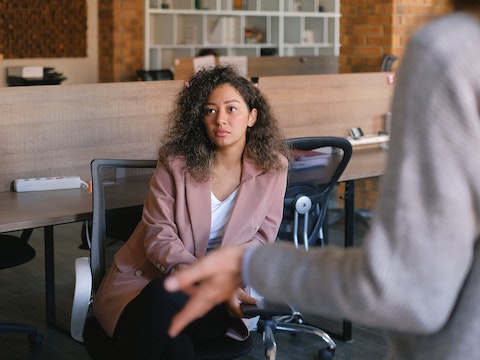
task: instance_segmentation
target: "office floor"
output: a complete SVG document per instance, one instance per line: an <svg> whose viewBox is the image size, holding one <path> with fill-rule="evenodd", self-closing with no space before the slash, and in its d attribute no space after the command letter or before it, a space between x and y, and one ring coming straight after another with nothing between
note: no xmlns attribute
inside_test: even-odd
<svg viewBox="0 0 480 360"><path fill-rule="evenodd" d="M24 334L0 334L0 359L11 360L31 360L35 359L62 360L72 360L89 359L83 345L73 340L68 334L45 325L44 259L43 254L43 231L35 228L30 242L37 252L35 259L28 263L15 268L0 271L0 322L15 322L35 324L45 337L43 345L32 347ZM69 320L74 286L74 258L88 255L87 251L79 249L81 224L75 223L55 227L55 257L57 318L67 329ZM388 350L379 330L353 325L353 341L345 342L336 339L337 347L335 359L341 360L350 359L382 360ZM317 351L324 346L322 341L313 335L303 334L293 336L289 334L278 332L276 336L278 347L277 360L317 359ZM339 331L342 322L328 320L305 314L306 322L328 330ZM253 336L255 345L253 351L242 360L263 360L263 351L260 333ZM333 242L341 239L343 222L339 220L330 229L330 237ZM365 229L363 222L357 222L356 241L360 242Z"/></svg>

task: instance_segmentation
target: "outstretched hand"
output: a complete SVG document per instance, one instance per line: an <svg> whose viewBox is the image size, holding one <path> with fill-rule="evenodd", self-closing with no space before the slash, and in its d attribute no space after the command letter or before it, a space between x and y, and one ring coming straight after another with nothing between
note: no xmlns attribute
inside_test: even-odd
<svg viewBox="0 0 480 360"><path fill-rule="evenodd" d="M165 281L165 287L169 292L181 291L185 292L191 297L185 306L173 319L169 331L169 336L174 337L180 333L189 323L205 314L214 306L225 301L231 301L238 293L238 289L242 284L242 279L241 275L242 267L242 258L245 251L244 247L232 247L213 251L202 259L168 277ZM243 293L241 301L256 303L256 299L247 297L247 295Z"/></svg>

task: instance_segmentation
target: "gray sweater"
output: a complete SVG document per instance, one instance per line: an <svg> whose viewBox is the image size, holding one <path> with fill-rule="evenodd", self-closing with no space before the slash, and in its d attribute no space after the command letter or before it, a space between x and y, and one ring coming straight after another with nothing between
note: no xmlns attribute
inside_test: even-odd
<svg viewBox="0 0 480 360"><path fill-rule="evenodd" d="M253 252L247 272L251 285L267 298L292 303L307 311L335 318L343 318L384 329L390 349L390 359L480 359L480 248L478 244L480 233L480 20L464 13L455 13L432 21L411 38L397 76L396 88L392 106L392 129L388 164L382 192L376 208L373 221L362 248L342 249L331 247L306 252L279 245L260 247Z"/></svg>

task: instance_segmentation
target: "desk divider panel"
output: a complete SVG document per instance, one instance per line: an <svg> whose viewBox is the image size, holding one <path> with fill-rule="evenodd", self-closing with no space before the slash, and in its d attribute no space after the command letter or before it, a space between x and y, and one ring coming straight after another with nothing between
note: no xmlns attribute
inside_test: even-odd
<svg viewBox="0 0 480 360"><path fill-rule="evenodd" d="M13 179L20 178L63 176L79 176L86 181L90 179L90 161L95 158L155 159L159 138L164 128L167 114L172 109L174 98L183 85L181 80L167 81L87 84L81 85L36 86L0 88L0 191L10 191ZM389 111L393 85L387 85L387 73L360 73L356 74L341 74L261 77L258 85L268 98L278 117L286 138L317 135L348 136L349 127L360 127L367 133L381 130L383 125L382 115Z"/></svg>
<svg viewBox="0 0 480 360"><path fill-rule="evenodd" d="M268 77L260 77L258 86L268 99L287 137L318 136L324 135L345 137L349 136L348 130L353 127L360 127L366 135L383 130L383 115L389 111L394 87L388 80L392 77L392 73L374 73L335 74Z"/></svg>
<svg viewBox="0 0 480 360"><path fill-rule="evenodd" d="M93 158L102 158L155 159L159 138L163 129L167 112L172 108L173 100L183 83L179 81L159 81L155 82L141 82L56 86L39 86L0 88L0 133L2 137L0 144L0 191L10 191L12 181L17 178L47 177L56 176L79 176L87 182L90 178L90 163Z"/></svg>
<svg viewBox="0 0 480 360"><path fill-rule="evenodd" d="M252 78L256 78L264 76L284 76L314 74L334 74L338 73L338 56L287 56L283 57L275 56L259 56L247 57L247 77ZM193 58L176 58L174 64L175 68L174 73L175 80L186 80L194 74ZM215 61L218 63L218 57Z"/></svg>

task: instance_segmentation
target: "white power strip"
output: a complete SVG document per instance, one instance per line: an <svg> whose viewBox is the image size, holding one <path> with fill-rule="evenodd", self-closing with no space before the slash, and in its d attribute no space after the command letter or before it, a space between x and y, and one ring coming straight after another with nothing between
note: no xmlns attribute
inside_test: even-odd
<svg viewBox="0 0 480 360"><path fill-rule="evenodd" d="M82 184L80 177L76 176L60 176L56 177L44 177L40 178L18 179L14 180L14 190L18 192L39 191L48 190L69 189L80 188Z"/></svg>

